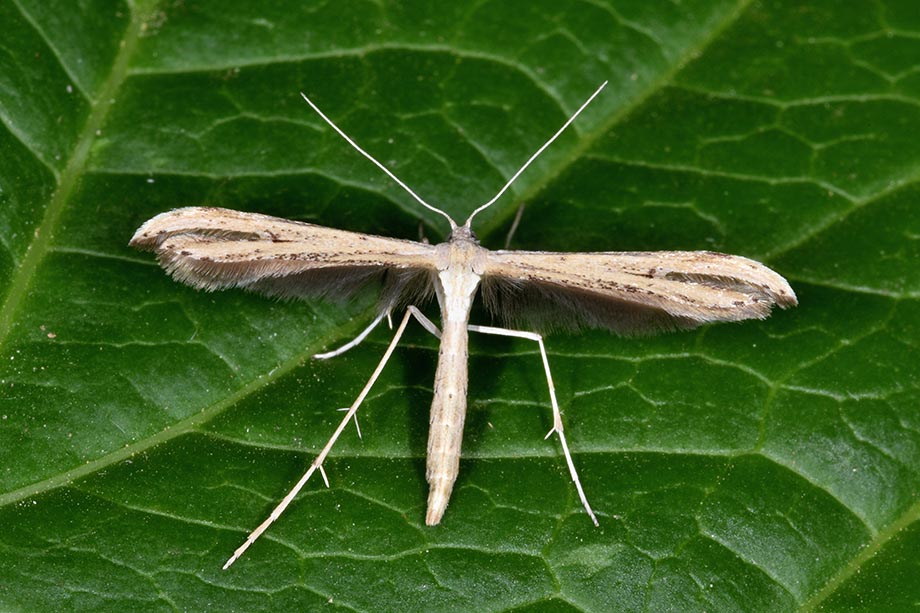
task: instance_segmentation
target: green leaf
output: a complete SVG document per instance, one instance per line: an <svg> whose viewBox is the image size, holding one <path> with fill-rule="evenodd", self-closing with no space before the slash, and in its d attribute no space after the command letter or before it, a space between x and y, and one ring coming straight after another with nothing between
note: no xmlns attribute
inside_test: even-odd
<svg viewBox="0 0 920 613"><path fill-rule="evenodd" d="M0 608L7 610L703 610L905 610L920 601L916 550L920 536L920 240L920 14L911 0L848 3L775 1L593 2L148 2L5 0L0 12L0 436ZM520 202L527 204L514 247L551 250L715 249L763 260L792 281L801 305L769 319L638 340L591 331L546 339L575 464L602 526L594 528L581 509L556 440L541 440L552 421L538 353L529 341L473 337L468 415L460 477L442 525L425 527L424 452L437 343L414 325L361 410L362 441L348 429L326 463L331 489L312 481L280 520L227 572L220 566L300 476L373 370L390 336L385 329L335 361L313 362L310 355L349 340L373 315L370 295L344 308L320 303L279 303L239 292L201 293L172 282L148 255L126 247L135 228L154 214L183 205L221 205L388 236L441 239L447 229L320 122L299 96L303 92L418 193L459 219L485 201L603 80L605 92L475 226L485 245L499 248Z"/></svg>

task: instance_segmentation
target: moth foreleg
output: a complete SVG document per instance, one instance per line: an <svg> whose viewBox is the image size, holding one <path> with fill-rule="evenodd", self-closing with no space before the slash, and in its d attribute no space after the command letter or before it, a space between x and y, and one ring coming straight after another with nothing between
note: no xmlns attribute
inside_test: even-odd
<svg viewBox="0 0 920 613"><path fill-rule="evenodd" d="M346 352L361 343L377 326L385 318L389 318L390 312L387 310L381 312L368 326L353 339L347 343L336 349L328 352L315 354L311 357L315 359L319 359L323 360L333 358Z"/></svg>
<svg viewBox="0 0 920 613"><path fill-rule="evenodd" d="M470 331L501 336L523 338L537 342L541 355L549 391L553 414L553 427L547 434L545 438L549 438L554 432L558 434L570 474L584 508L596 527L600 525L586 497L579 479L564 433L560 410L558 404L547 355L542 336L532 332L513 330L488 326L468 325Z"/></svg>

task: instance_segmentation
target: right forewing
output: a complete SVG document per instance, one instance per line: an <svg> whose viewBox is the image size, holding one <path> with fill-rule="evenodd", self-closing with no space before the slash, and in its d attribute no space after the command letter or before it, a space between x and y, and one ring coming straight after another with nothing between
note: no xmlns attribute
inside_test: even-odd
<svg viewBox="0 0 920 613"><path fill-rule="evenodd" d="M129 243L133 246L156 252L159 262L173 277L196 288L208 290L238 287L278 296L348 298L368 281L383 280L392 293L400 293L420 277L424 281L434 266L434 247L422 243L350 232L258 214L208 207L187 207L160 214L143 224Z"/></svg>
<svg viewBox="0 0 920 613"><path fill-rule="evenodd" d="M539 329L586 326L607 328L622 334L642 333L671 328L690 328L709 322L767 317L774 304L785 308L796 304L795 294L784 278L760 263L743 257L711 252L631 252L563 253L513 251L490 252L483 276L485 300L489 309L510 323L525 323Z"/></svg>

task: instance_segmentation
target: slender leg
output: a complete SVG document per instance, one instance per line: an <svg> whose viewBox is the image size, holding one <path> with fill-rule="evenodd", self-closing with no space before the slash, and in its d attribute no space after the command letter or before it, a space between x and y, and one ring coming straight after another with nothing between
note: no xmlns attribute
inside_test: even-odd
<svg viewBox="0 0 920 613"><path fill-rule="evenodd" d="M407 309L425 329L437 338L441 338L441 332L436 325L415 307L410 305Z"/></svg>
<svg viewBox="0 0 920 613"><path fill-rule="evenodd" d="M547 355L541 334L486 326L470 325L468 329L474 332L503 336L522 338L532 340L538 343L543 363L551 401L554 425L544 438L549 438L554 432L558 434L570 474L584 508L595 526L599 525L598 521L586 498L571 456L564 433L561 415L556 396L555 389L551 374Z"/></svg>
<svg viewBox="0 0 920 613"><path fill-rule="evenodd" d="M384 317L388 320L390 329L393 328L389 310L380 313L366 328L353 339L347 343L336 349L328 352L316 354L312 356L315 359L326 360L341 355L359 344L377 327ZM357 415L355 413L354 420L359 439L363 439L358 421ZM338 409L341 411L348 411L349 407ZM324 473L322 473L327 486L329 486Z"/></svg>
<svg viewBox="0 0 920 613"><path fill-rule="evenodd" d="M315 471L319 471L328 487L328 480L323 469L322 464L335 443L347 425L354 417L359 407L378 378L394 350L412 316L416 317L427 330L440 334L435 325L429 320L414 306L409 306L383 356L367 383L362 390L329 440L306 472L292 489L282 500L271 513L267 519L261 524L247 537L245 541L224 564L223 569L229 568L265 531L284 511L293 500ZM377 318L377 323L384 318L384 313Z"/></svg>
<svg viewBox="0 0 920 613"><path fill-rule="evenodd" d="M383 311L371 323L371 324L360 333L352 340L338 348L328 352L316 354L312 356L315 359L319 359L323 360L332 358L342 354L356 346L364 340L376 327L385 318L389 319L390 315L389 311Z"/></svg>
<svg viewBox="0 0 920 613"><path fill-rule="evenodd" d="M363 436L358 422L357 413L354 416L354 421L358 437L361 440L363 440ZM338 411L349 411L351 407L345 407L343 408L339 408ZM327 486L328 488L328 481Z"/></svg>
<svg viewBox="0 0 920 613"><path fill-rule="evenodd" d="M525 207L525 203L521 203L518 209L508 233L507 237L505 242L504 249L509 249L513 237L519 225L524 212Z"/></svg>
<svg viewBox="0 0 920 613"><path fill-rule="evenodd" d="M379 316L369 327L353 340L344 346L334 351L327 354L319 354L312 356L315 358L325 359L343 353L363 340L367 335L381 320L385 315L391 330L393 327L390 312L388 311ZM436 337L440 339L441 334L439 329L425 316L415 307L411 305L407 308L424 328ZM354 418L355 425L359 439L363 439L356 412ZM350 411L350 406L338 409L340 411ZM328 488L328 479L326 483Z"/></svg>
<svg viewBox="0 0 920 613"><path fill-rule="evenodd" d="M425 233L425 228L424 223L420 218L418 225L418 239L420 243L427 244L431 244Z"/></svg>

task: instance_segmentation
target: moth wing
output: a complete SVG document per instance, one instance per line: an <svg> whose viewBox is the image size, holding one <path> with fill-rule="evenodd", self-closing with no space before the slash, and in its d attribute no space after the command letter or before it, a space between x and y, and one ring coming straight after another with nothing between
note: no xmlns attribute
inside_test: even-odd
<svg viewBox="0 0 920 613"><path fill-rule="evenodd" d="M795 294L785 279L764 265L744 257L704 251L563 253L513 251L496 251L489 254L483 272L483 294L487 308L498 317L513 325L525 324L539 330L558 328L600 327L625 335L649 333L661 330L694 328L705 323L767 317L775 304L783 308L797 305Z"/></svg>
<svg viewBox="0 0 920 613"><path fill-rule="evenodd" d="M364 285L375 281L384 284L382 299L390 307L427 290L429 271L434 270L434 247L423 243L356 233L264 215L209 207L187 207L160 214L143 224L130 241L131 246L155 252L161 265L175 279L196 288L210 291L227 288L242 288L273 296L293 298L323 298L338 300L351 298Z"/></svg>

